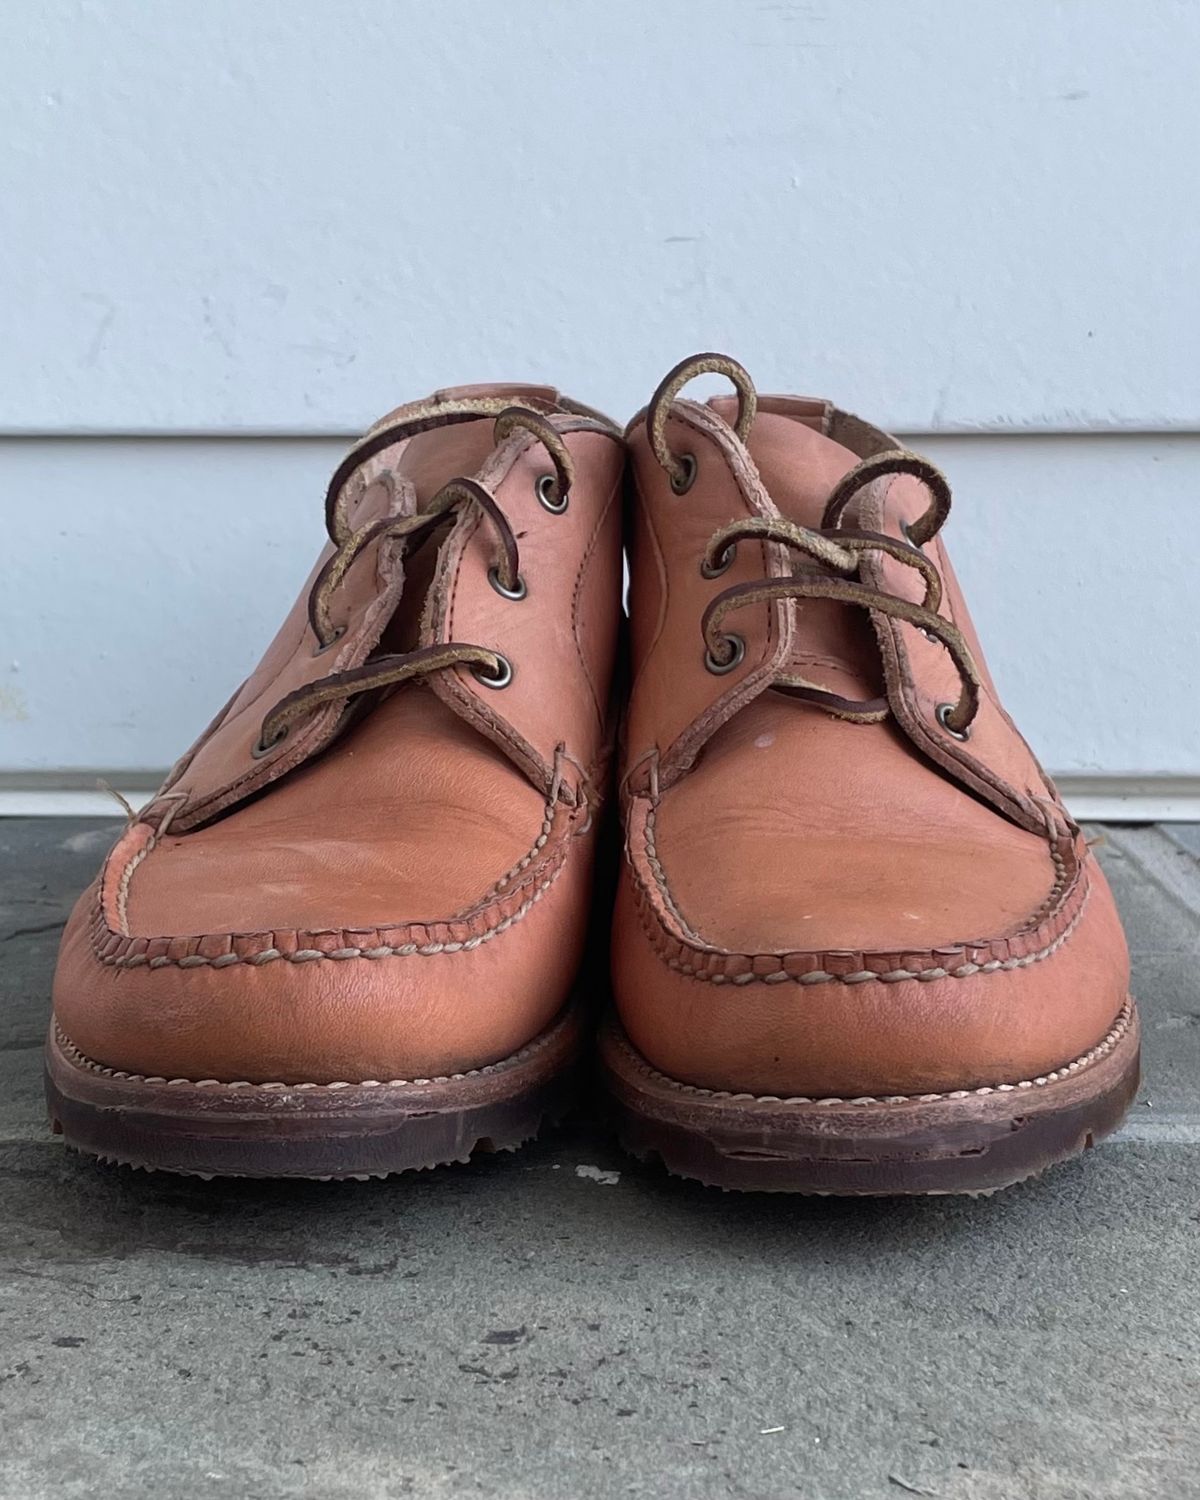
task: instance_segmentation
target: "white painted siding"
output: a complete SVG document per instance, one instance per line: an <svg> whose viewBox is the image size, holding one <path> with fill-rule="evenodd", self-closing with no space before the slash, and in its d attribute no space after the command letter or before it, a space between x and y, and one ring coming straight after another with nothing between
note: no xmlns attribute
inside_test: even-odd
<svg viewBox="0 0 1200 1500"><path fill-rule="evenodd" d="M1011 707L1052 769L1074 773L1199 776L1200 364L1200 154L1194 102L1200 6L1187 0L814 0L797 4L691 0L509 0L498 6L464 0L206 0L205 5L49 0L0 8L0 434L0 773L163 767L213 712L269 634L319 542L320 485L339 443L385 408L440 384L495 377L547 379L622 416L641 404L666 366L695 347L728 348L766 388L826 393L933 452L956 480L955 554ZM1050 655L1062 677L1029 670Z"/></svg>
<svg viewBox="0 0 1200 1500"><path fill-rule="evenodd" d="M8 527L7 556L26 560L0 595L0 737L5 765L14 769L162 768L177 756L253 665L298 590L323 541L320 499L343 445L326 440L0 440L0 492L23 497ZM1195 691L1200 635L1194 546L1171 544L1184 495L1200 473L1200 437L1039 437L914 439L949 470L957 498L947 537L1006 701L1046 763L1059 772L1185 775L1199 770L1196 697L1185 703L1179 675L1181 663Z"/></svg>

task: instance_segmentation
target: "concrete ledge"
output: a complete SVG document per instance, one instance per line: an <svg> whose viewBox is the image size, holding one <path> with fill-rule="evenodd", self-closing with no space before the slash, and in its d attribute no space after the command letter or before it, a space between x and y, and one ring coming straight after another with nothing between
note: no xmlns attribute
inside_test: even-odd
<svg viewBox="0 0 1200 1500"><path fill-rule="evenodd" d="M1200 1020L1194 971L1200 936L1200 829L1110 828L1099 848L1128 930L1145 1030L1146 1081L1123 1129L1106 1146L1037 1180L988 1199L846 1200L727 1194L681 1182L620 1154L590 1099L563 1131L466 1166L365 1183L210 1182L103 1168L67 1152L45 1127L40 1058L59 926L120 825L113 819L0 821L0 1500L87 1500L87 1496L357 1500L475 1495L546 1500L886 1499L915 1493L955 1500L1125 1500L1195 1496L1200 1457L1194 1373L1200 1333L1195 1214L1200 1195Z"/></svg>

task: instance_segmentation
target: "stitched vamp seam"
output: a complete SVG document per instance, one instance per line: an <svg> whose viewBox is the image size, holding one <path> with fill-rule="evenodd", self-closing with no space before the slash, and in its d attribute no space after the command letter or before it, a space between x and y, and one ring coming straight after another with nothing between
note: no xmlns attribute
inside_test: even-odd
<svg viewBox="0 0 1200 1500"><path fill-rule="evenodd" d="M631 827L627 857L632 875L634 899L642 929L659 959L670 969L687 977L717 984L781 983L791 981L801 984L925 981L968 977L1023 968L1053 956L1070 938L1083 918L1091 890L1087 869L1082 864L1070 880L1059 883L1049 908L1034 914L1029 926L1009 935L924 949L886 950L804 950L751 953L732 952L708 944L681 920L653 844L653 814L648 810L645 842L638 848L637 828Z"/></svg>
<svg viewBox="0 0 1200 1500"><path fill-rule="evenodd" d="M577 830L574 816L556 840L539 838L531 852L533 857L517 878L506 878L500 889L475 907L447 919L360 928L309 930L265 930L252 932L150 937L114 931L105 916L100 892L92 910L89 935L94 955L103 966L130 969L142 967L221 968L241 964L261 965L279 960L294 963L439 955L472 950L496 938L520 922L552 888L565 867ZM150 851L146 848L132 857L139 862Z"/></svg>

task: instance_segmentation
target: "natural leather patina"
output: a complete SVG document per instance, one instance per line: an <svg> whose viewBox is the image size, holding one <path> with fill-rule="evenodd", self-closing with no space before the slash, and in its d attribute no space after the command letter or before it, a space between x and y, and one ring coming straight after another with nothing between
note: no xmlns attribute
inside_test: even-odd
<svg viewBox="0 0 1200 1500"><path fill-rule="evenodd" d="M1124 937L1104 878L1083 836L1000 703L942 542L950 490L938 470L882 432L818 399L757 396L741 366L715 355L681 364L627 431L633 476L630 609L633 682L624 735L622 794L626 847L612 946L616 1008L629 1045L650 1068L693 1089L822 1100L904 1097L1022 1084L1072 1062L1107 1036L1126 1006L1129 971ZM740 395L700 404L677 397L684 380L714 368L732 376Z"/></svg>
<svg viewBox="0 0 1200 1500"><path fill-rule="evenodd" d="M82 897L65 933L54 989L55 1026L65 1045L100 1067L147 1078L290 1085L443 1077L487 1067L517 1052L561 1013L578 970L589 913L593 844L610 748L610 695L619 620L622 442L614 426L546 387L486 385L449 390L392 412L370 431L335 474L326 505L330 541L266 656L122 835L93 886Z"/></svg>

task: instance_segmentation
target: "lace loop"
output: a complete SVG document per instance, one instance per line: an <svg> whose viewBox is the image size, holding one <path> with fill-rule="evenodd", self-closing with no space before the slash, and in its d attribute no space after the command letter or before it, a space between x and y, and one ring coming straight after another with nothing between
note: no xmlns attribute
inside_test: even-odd
<svg viewBox="0 0 1200 1500"><path fill-rule="evenodd" d="M460 477L451 480L438 491L421 514L427 518L439 517L465 503L475 503L491 522L500 546L495 565L498 577L505 588L515 592L520 584L520 561L518 544L510 524L490 492L476 480Z"/></svg>
<svg viewBox="0 0 1200 1500"><path fill-rule="evenodd" d="M495 420L494 435L497 444L502 443L514 430L523 429L533 435L550 456L555 470L555 482L547 498L540 495L549 510L563 510L574 481L574 467L571 456L561 435L548 418L530 409L518 406L511 406L500 413Z"/></svg>
<svg viewBox="0 0 1200 1500"><path fill-rule="evenodd" d="M778 517L750 517L730 523L714 534L707 545L702 563L702 571L707 570L706 576L714 576L728 566L726 559L742 540L755 540L773 542L798 550L840 572L851 574L857 569L857 558L837 541L809 528Z"/></svg>
<svg viewBox="0 0 1200 1500"><path fill-rule="evenodd" d="M463 666L483 669L496 680L503 676L508 663L499 653L476 645L445 643L400 654L381 656L355 668L329 674L288 694L278 702L263 720L259 740L260 753L281 742L294 725L314 710L361 693L395 685L430 672Z"/></svg>
<svg viewBox="0 0 1200 1500"><path fill-rule="evenodd" d="M308 618L321 650L333 642L338 630L332 619L329 603L355 560L366 547L381 537L391 540L405 539L410 548L416 546L443 520L447 513L465 503L477 503L492 522L500 542L501 552L496 564L497 575L508 588L516 590L519 583L519 549L511 528L490 493L474 479L458 478L447 483L430 501L423 511L406 517L388 517L365 526L350 534L319 571L309 595Z"/></svg>
<svg viewBox="0 0 1200 1500"><path fill-rule="evenodd" d="M334 624L330 609L330 602L358 555L387 530L397 535L401 522L386 518L352 532L320 569L309 594L307 608L309 624L317 640L317 651L325 650L345 629ZM404 518L411 523L422 518Z"/></svg>
<svg viewBox="0 0 1200 1500"><path fill-rule="evenodd" d="M731 381L738 393L738 411L733 430L744 444L747 440L757 411L757 394L751 377L741 364L730 357L715 353L703 353L686 358L668 372L654 393L646 411L647 432L655 457L679 494L689 487L695 471L689 474L685 456L675 454L666 441L665 429L672 405L685 385L703 373L721 374Z"/></svg>
<svg viewBox="0 0 1200 1500"><path fill-rule="evenodd" d="M929 609L847 578L806 570L795 574L731 586L715 597L704 611L700 628L708 654L721 661L728 653L723 644L727 634L720 629L727 613L750 605L794 598L827 599L851 604L910 623L941 643L954 661L963 686L957 702L938 714L940 724L957 737L965 737L978 711L980 679L965 638L957 627Z"/></svg>
<svg viewBox="0 0 1200 1500"><path fill-rule="evenodd" d="M345 511L344 494L348 482L369 459L388 447L413 435L422 425L419 420L409 420L391 424L369 435L351 449L338 466L330 480L325 497L325 523L329 539L336 547L344 546L350 538L351 530Z"/></svg>
<svg viewBox="0 0 1200 1500"><path fill-rule="evenodd" d="M554 465L555 500L564 503L574 478L572 459L561 434L545 416L522 407L482 401L461 412L419 414L375 432L347 456L337 470L326 494L326 525L336 549L319 570L308 598L308 618L317 642L316 655L335 643L346 630L332 619L331 600L355 562L368 546L379 540L403 541L409 551L419 545L452 513L469 504L482 511L499 545L489 576L500 593L513 600L525 597L518 542L512 527L491 492L477 480L459 475L443 485L418 514L386 517L352 531L341 498L346 483L363 463L386 447L421 430L494 414L497 444L518 427L527 430L545 447ZM253 755L258 759L282 742L296 722L326 704L395 685L432 672L466 666L482 684L495 689L506 687L513 677L513 667L501 653L479 645L450 642L398 654L377 657L357 667L328 674L287 694L265 716Z"/></svg>
<svg viewBox="0 0 1200 1500"><path fill-rule="evenodd" d="M877 532L862 530L838 530L831 536L779 517L751 517L730 523L715 533L707 545L701 565L703 576L713 578L726 570L739 541L747 540L774 542L798 551L844 575L851 576L857 572L861 553L868 550L883 551L921 574L925 585L922 607L936 611L942 601L942 583L936 567L924 554L907 543Z"/></svg>
<svg viewBox="0 0 1200 1500"><path fill-rule="evenodd" d="M821 567L731 586L710 600L700 623L708 660L728 660L723 622L728 612L756 603L805 598L844 602L909 623L943 646L958 671L962 689L956 702L938 704L935 717L944 732L965 741L980 707L981 680L967 641L958 628L939 613L943 597L943 581L935 564L919 549L939 532L949 513L951 498L948 482L934 464L906 450L891 449L863 460L837 483L825 506L820 529L805 527L779 516L742 518L722 528L709 539L700 568L707 578L725 569L739 540L752 539L775 543L803 554ZM840 526L850 501L868 484L893 473L913 476L926 485L932 497L928 509L906 532L903 540L870 530ZM864 583L858 575L863 554L879 551L921 574L925 592L920 605ZM777 687L795 691L843 716L871 722L887 712L887 700L856 704L784 675L777 678Z"/></svg>
<svg viewBox="0 0 1200 1500"><path fill-rule="evenodd" d="M942 472L928 460L907 450L895 449L874 454L865 459L843 477L834 488L826 505L820 528L826 531L835 530L851 500L865 487L879 478L891 475L906 475L919 479L929 491L931 499L928 509L907 528L907 535L914 548L919 548L932 539L944 525L951 507L951 493L949 484Z"/></svg>
<svg viewBox="0 0 1200 1500"><path fill-rule="evenodd" d="M925 593L921 604L924 609L936 612L940 607L943 595L942 580L936 567L928 557L908 543L883 534L867 530L840 530L835 533L839 544L850 552L860 555L868 550L882 551L901 563L920 573L925 585ZM857 568L858 559L857 555L854 562Z"/></svg>
<svg viewBox="0 0 1200 1500"><path fill-rule="evenodd" d="M367 461L392 445L425 432L496 415L512 404L511 400L495 397L478 397L450 407L426 405L397 421L370 432L345 455L329 481L324 502L325 523L329 539L337 546L343 545L350 535L350 525L345 512L344 493L348 482Z"/></svg>

